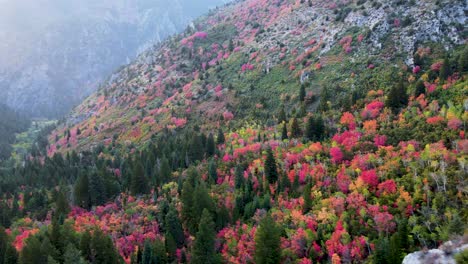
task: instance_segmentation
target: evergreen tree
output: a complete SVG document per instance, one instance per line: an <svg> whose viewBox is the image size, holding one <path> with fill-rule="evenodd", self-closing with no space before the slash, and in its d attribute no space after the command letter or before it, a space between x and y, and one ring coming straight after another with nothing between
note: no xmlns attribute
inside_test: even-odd
<svg viewBox="0 0 468 264"><path fill-rule="evenodd" d="M88 261L92 261L92 257L91 244L91 239L92 239L91 235L89 231L86 231L81 237L80 241L79 248L84 259Z"/></svg>
<svg viewBox="0 0 468 264"><path fill-rule="evenodd" d="M152 252L153 259L152 257L153 261L152 264L167 263L168 263L166 254L166 250L165 245L163 241L159 239L158 239L154 241L153 246L153 254Z"/></svg>
<svg viewBox="0 0 468 264"><path fill-rule="evenodd" d="M256 233L255 238L255 254L254 258L256 264L275 264L280 263L281 252L280 245L280 239L281 233L278 226L277 226L272 217L268 214L262 220Z"/></svg>
<svg viewBox="0 0 468 264"><path fill-rule="evenodd" d="M215 153L215 144L214 137L212 133L210 133L207 140L206 147L206 152L208 157L210 157L214 155Z"/></svg>
<svg viewBox="0 0 468 264"><path fill-rule="evenodd" d="M280 110L278 114L278 124L282 123L287 121L286 116L285 109L284 111L284 106L282 106L281 105Z"/></svg>
<svg viewBox="0 0 468 264"><path fill-rule="evenodd" d="M386 106L392 109L395 113L402 107L406 106L408 103L408 96L406 91L406 87L404 86L403 81L399 81L398 84L392 87L388 95L386 102Z"/></svg>
<svg viewBox="0 0 468 264"><path fill-rule="evenodd" d="M91 246L93 250L94 256L92 263L99 264L114 264L120 262L120 257L118 253L114 247L113 243L110 237L106 235L99 229L95 229L91 241Z"/></svg>
<svg viewBox="0 0 468 264"><path fill-rule="evenodd" d="M291 122L291 126L290 130L291 134L291 138L296 138L300 137L301 133L300 128L298 123L297 118L293 118Z"/></svg>
<svg viewBox="0 0 468 264"><path fill-rule="evenodd" d="M217 171L217 167L215 162L213 158L211 158L209 163L208 166L208 172L210 180L214 183L216 183L218 176Z"/></svg>
<svg viewBox="0 0 468 264"><path fill-rule="evenodd" d="M220 128L218 129L217 140L217 145L223 144L225 143L225 139L223 130Z"/></svg>
<svg viewBox="0 0 468 264"><path fill-rule="evenodd" d="M193 234L195 230L194 223L195 218L194 213L194 203L193 198L194 188L192 184L191 184L189 180L185 180L183 184L182 192L181 196L182 204L182 218L185 225L189 230L192 234Z"/></svg>
<svg viewBox="0 0 468 264"><path fill-rule="evenodd" d="M47 253L46 255L42 254L41 247L41 243L38 238L37 236L31 236L26 239L26 243L21 252L20 251L19 263L22 264L42 264L47 263Z"/></svg>
<svg viewBox="0 0 468 264"><path fill-rule="evenodd" d="M75 184L74 189L74 198L75 204L83 208L88 209L89 209L91 204L89 190L89 180L87 174L81 174Z"/></svg>
<svg viewBox="0 0 468 264"><path fill-rule="evenodd" d="M161 185L170 181L171 179L172 172L171 169L168 159L164 156L161 160L161 162L158 175L159 177L159 179L157 179L157 183L160 185Z"/></svg>
<svg viewBox="0 0 468 264"><path fill-rule="evenodd" d="M267 150L267 156L266 158L264 168L265 166L265 174L268 181L271 184L275 183L278 179L278 175L276 161L272 150L270 146Z"/></svg>
<svg viewBox="0 0 468 264"><path fill-rule="evenodd" d="M440 80L443 81L447 79L451 74L451 67L450 62L448 56L445 56L444 60L443 61L442 67L440 68L439 75Z"/></svg>
<svg viewBox="0 0 468 264"><path fill-rule="evenodd" d="M167 214L165 218L165 225L166 233L170 234L174 239L175 242L177 246L177 248L179 248L183 246L185 241L185 238L182 226L176 209L171 205Z"/></svg>
<svg viewBox="0 0 468 264"><path fill-rule="evenodd" d="M106 194L104 185L103 180L97 173L94 173L89 179L89 190L90 200L92 205L101 205L105 203L106 201Z"/></svg>
<svg viewBox="0 0 468 264"><path fill-rule="evenodd" d="M468 71L468 47L465 46L465 47L460 55L459 59L458 60L458 70L459 72L463 72Z"/></svg>
<svg viewBox="0 0 468 264"><path fill-rule="evenodd" d="M146 240L144 244L144 247L142 257L141 264L152 264L153 258L153 249L150 241L148 240Z"/></svg>
<svg viewBox="0 0 468 264"><path fill-rule="evenodd" d="M11 244L9 240L9 238L5 230L1 225L0 228L0 264L10 264L17 263L17 257L18 259L17 253L15 249Z"/></svg>
<svg viewBox="0 0 468 264"><path fill-rule="evenodd" d="M421 80L420 80L416 83L415 88L415 94L414 94L416 98L420 96L421 94L425 94L426 93L426 89L423 81Z"/></svg>
<svg viewBox="0 0 468 264"><path fill-rule="evenodd" d="M303 192L303 197L304 201L303 212L304 214L311 210L312 208L311 187L312 188L310 184L307 184Z"/></svg>
<svg viewBox="0 0 468 264"><path fill-rule="evenodd" d="M138 160L134 166L130 190L133 195L144 194L145 194L149 191L148 188L148 183L144 173L144 169L142 164L141 164Z"/></svg>
<svg viewBox="0 0 468 264"><path fill-rule="evenodd" d="M3 264L17 264L18 262L18 254L15 248L10 244L4 248ZM0 253L0 258L3 256ZM1 262L1 258L0 260L0 264Z"/></svg>
<svg viewBox="0 0 468 264"><path fill-rule="evenodd" d="M288 139L287 130L287 128L286 123L283 123L282 132L281 139L284 140Z"/></svg>
<svg viewBox="0 0 468 264"><path fill-rule="evenodd" d="M201 215L204 209L207 209L210 213L214 213L215 205L213 201L213 200L209 194L205 184L204 182L200 182L196 187L194 193L193 192L194 210L194 225L192 229L194 231L196 231L197 226L200 221Z"/></svg>
<svg viewBox="0 0 468 264"><path fill-rule="evenodd" d="M64 192L61 190L56 193L56 198L55 202L56 206L55 215L58 217L66 217L70 211L70 207L67 199Z"/></svg>
<svg viewBox="0 0 468 264"><path fill-rule="evenodd" d="M204 150L202 141L200 136L198 135L194 135L190 144L189 153L189 157L191 162L202 160L204 155Z"/></svg>
<svg viewBox="0 0 468 264"><path fill-rule="evenodd" d="M305 89L305 85L303 83L300 87L299 97L299 101L302 102L305 100L306 93Z"/></svg>
<svg viewBox="0 0 468 264"><path fill-rule="evenodd" d="M390 264L389 259L389 243L387 238L382 238L381 236L377 242L375 248L376 246L375 250L374 263L377 264Z"/></svg>
<svg viewBox="0 0 468 264"><path fill-rule="evenodd" d="M240 189L244 184L244 175L242 166L238 164L235 168L235 187L236 189Z"/></svg>
<svg viewBox="0 0 468 264"><path fill-rule="evenodd" d="M220 263L219 259L215 251L215 233L213 220L211 215L207 209L204 209L201 218L197 234L196 235L194 243L192 250L192 264L207 264Z"/></svg>
<svg viewBox="0 0 468 264"><path fill-rule="evenodd" d="M69 243L66 248L64 255L64 264L86 264L86 262L82 256L81 257L81 253L73 244Z"/></svg>

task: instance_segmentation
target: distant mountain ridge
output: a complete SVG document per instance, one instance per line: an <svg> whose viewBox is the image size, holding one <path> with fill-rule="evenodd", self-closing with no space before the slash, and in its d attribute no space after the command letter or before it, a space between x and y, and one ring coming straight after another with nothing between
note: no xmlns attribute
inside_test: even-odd
<svg viewBox="0 0 468 264"><path fill-rule="evenodd" d="M34 116L58 117L66 113L85 96L95 90L102 79L114 71L118 66L128 63L148 47L185 28L192 19L224 2L220 0L197 1L196 5L187 0L160 0L156 1L142 0L98 1L69 1L65 3L54 0L44 0L40 1L23 1L19 3L6 1L0 11L0 36L2 40L0 47L0 90L2 95L0 100L16 109Z"/></svg>

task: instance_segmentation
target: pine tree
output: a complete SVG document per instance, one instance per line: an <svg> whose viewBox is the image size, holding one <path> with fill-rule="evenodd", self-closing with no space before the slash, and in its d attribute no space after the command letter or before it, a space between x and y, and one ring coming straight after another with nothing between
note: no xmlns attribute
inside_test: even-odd
<svg viewBox="0 0 468 264"><path fill-rule="evenodd" d="M463 72L468 71L468 48L466 45L460 56L458 60L458 70L459 72Z"/></svg>
<svg viewBox="0 0 468 264"><path fill-rule="evenodd" d="M16 264L17 262L17 257L18 259L17 253L15 249L11 244L9 240L9 238L5 230L1 225L0 227L0 263L3 264Z"/></svg>
<svg viewBox="0 0 468 264"><path fill-rule="evenodd" d="M241 165L237 165L235 168L235 188L238 189L242 188L242 187L244 184L244 179L243 170Z"/></svg>
<svg viewBox="0 0 468 264"><path fill-rule="evenodd" d="M214 213L215 205L213 201L213 200L209 194L205 184L204 182L200 182L196 187L194 193L193 192L194 210L194 214L195 218L194 221L194 225L193 227L197 228L199 221L200 223L201 214L205 208L206 209L211 213ZM195 231L195 229L192 230Z"/></svg>
<svg viewBox="0 0 468 264"><path fill-rule="evenodd" d="M165 218L165 225L166 233L170 234L174 239L177 246L177 248L179 248L184 245L185 239L185 238L182 226L176 209L171 205L167 214Z"/></svg>
<svg viewBox="0 0 468 264"><path fill-rule="evenodd" d="M404 86L403 81L399 81L398 84L392 87L388 95L386 102L386 106L392 109L395 113L402 107L406 106L408 103L408 96L406 91L406 87Z"/></svg>
<svg viewBox="0 0 468 264"><path fill-rule="evenodd" d="M193 162L198 161L203 159L204 153L203 144L200 135L194 135L190 144L189 153L189 157L191 162Z"/></svg>
<svg viewBox="0 0 468 264"><path fill-rule="evenodd" d="M424 83L422 80L420 80L416 83L415 88L415 94L414 94L416 98L420 96L421 94L425 94L426 90Z"/></svg>
<svg viewBox="0 0 468 264"><path fill-rule="evenodd" d="M264 168L265 166L265 174L268 181L271 184L275 183L278 179L278 175L276 161L273 154L271 147L270 146L267 150L267 156L266 158Z"/></svg>
<svg viewBox="0 0 468 264"><path fill-rule="evenodd" d="M92 239L91 235L89 231L86 231L81 237L79 247L80 250L82 255L86 261L92 262L93 258L91 246L91 239Z"/></svg>
<svg viewBox="0 0 468 264"><path fill-rule="evenodd" d="M282 107L281 105L280 110L278 114L278 124L288 121L286 119L286 115L285 110L283 105Z"/></svg>
<svg viewBox="0 0 468 264"><path fill-rule="evenodd" d="M254 258L256 264L275 264L280 263L281 252L280 247L280 239L281 233L278 226L277 226L272 217L269 214L264 217L260 223L259 227L256 232L255 239L256 246L255 247L255 254Z"/></svg>
<svg viewBox="0 0 468 264"><path fill-rule="evenodd" d="M297 119L298 118L293 118L291 122L291 126L290 130L291 134L291 138L296 138L300 137L301 133Z"/></svg>
<svg viewBox="0 0 468 264"><path fill-rule="evenodd" d="M303 212L304 214L311 210L312 208L311 188L311 185L309 184L307 184L303 192L303 197L304 201Z"/></svg>
<svg viewBox="0 0 468 264"><path fill-rule="evenodd" d="M157 179L157 183L160 185L161 185L170 181L172 172L171 169L168 159L164 156L161 160L161 162L158 175L159 177L159 179Z"/></svg>
<svg viewBox="0 0 468 264"><path fill-rule="evenodd" d="M287 130L287 128L286 123L283 123L282 132L281 139L284 140L288 139Z"/></svg>
<svg viewBox="0 0 468 264"><path fill-rule="evenodd" d="M55 213L57 217L66 217L70 211L70 207L67 199L63 191L61 190L56 193L56 201L55 199L56 208Z"/></svg>
<svg viewBox="0 0 468 264"><path fill-rule="evenodd" d="M182 192L181 196L182 204L182 218L185 225L193 235L195 229L194 225L195 225L194 207L193 194L194 190L193 186L190 182L189 180L185 180L183 184Z"/></svg>
<svg viewBox="0 0 468 264"><path fill-rule="evenodd" d="M214 137L212 133L210 133L207 140L206 147L206 152L208 157L210 157L214 155L215 153L215 146Z"/></svg>
<svg viewBox="0 0 468 264"><path fill-rule="evenodd" d="M91 241L92 252L94 253L94 259L93 263L98 264L114 264L120 262L120 257L114 246L110 237L106 235L99 229L95 229Z"/></svg>
<svg viewBox="0 0 468 264"><path fill-rule="evenodd" d="M451 74L451 67L450 62L448 56L445 56L444 60L443 61L442 67L440 68L439 75L440 80L443 81L447 79Z"/></svg>
<svg viewBox="0 0 468 264"><path fill-rule="evenodd" d="M207 264L220 263L215 251L215 236L214 223L211 215L207 209L204 209L201 218L197 233L196 234L194 244L192 250L192 264Z"/></svg>
<svg viewBox="0 0 468 264"><path fill-rule="evenodd" d="M302 102L305 100L306 93L305 89L305 85L302 84L300 87L299 97L299 101Z"/></svg>
<svg viewBox="0 0 468 264"><path fill-rule="evenodd" d="M223 144L225 143L225 139L223 130L220 128L218 129L217 140L217 145Z"/></svg>
<svg viewBox="0 0 468 264"><path fill-rule="evenodd" d="M101 205L105 203L106 199L106 194L103 179L96 173L94 173L89 179L89 190L90 200L92 205Z"/></svg>
<svg viewBox="0 0 468 264"><path fill-rule="evenodd" d="M148 240L146 240L144 244L144 247L142 257L141 264L152 264L153 258L153 249L150 241Z"/></svg>
<svg viewBox="0 0 468 264"><path fill-rule="evenodd" d="M133 195L144 194L145 194L149 191L148 188L148 183L144 173L144 169L142 164L140 163L142 162L137 161L133 169L133 173L132 177L130 190Z"/></svg>
<svg viewBox="0 0 468 264"><path fill-rule="evenodd" d="M85 174L81 174L77 180L74 187L74 198L75 204L83 208L88 209L90 208L90 204L89 185L89 180L87 175Z"/></svg>
<svg viewBox="0 0 468 264"><path fill-rule="evenodd" d="M209 163L208 166L208 172L210 180L214 183L216 183L218 176L217 171L217 167L215 162L213 158L211 158Z"/></svg>
<svg viewBox="0 0 468 264"><path fill-rule="evenodd" d="M63 258L64 258L64 264L86 264L86 262L82 256L81 257L81 252L71 243L69 243L66 248Z"/></svg>
<svg viewBox="0 0 468 264"><path fill-rule="evenodd" d="M164 263L168 263L166 254L166 250L165 245L163 241L159 239L158 239L154 241L153 246L153 264Z"/></svg>

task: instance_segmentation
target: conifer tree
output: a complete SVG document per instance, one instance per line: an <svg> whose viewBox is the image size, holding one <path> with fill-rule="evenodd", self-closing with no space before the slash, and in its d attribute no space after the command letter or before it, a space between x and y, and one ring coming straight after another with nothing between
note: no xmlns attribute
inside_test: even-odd
<svg viewBox="0 0 468 264"><path fill-rule="evenodd" d="M217 171L217 167L215 162L213 158L211 158L209 163L208 166L208 172L210 180L214 183L216 183L218 176Z"/></svg>
<svg viewBox="0 0 468 264"><path fill-rule="evenodd" d="M219 259L215 251L215 236L214 223L211 215L207 209L204 209L201 218L197 233L196 234L194 244L192 250L192 264L209 264L220 263Z"/></svg>
<svg viewBox="0 0 468 264"><path fill-rule="evenodd" d="M286 115L285 110L283 105L282 107L281 105L280 110L278 114L278 124L288 121L286 119Z"/></svg>
<svg viewBox="0 0 468 264"><path fill-rule="evenodd" d="M267 179L270 184L275 183L278 179L278 175L276 161L272 150L270 146L267 150L267 154L264 167L265 167L265 174Z"/></svg>
<svg viewBox="0 0 468 264"><path fill-rule="evenodd" d="M282 132L281 139L284 140L288 139L287 130L287 128L286 123L283 123Z"/></svg>
<svg viewBox="0 0 468 264"><path fill-rule="evenodd" d="M392 109L395 113L402 107L406 106L408 103L408 96L406 91L406 87L404 85L403 81L399 81L396 85L392 87L387 97L386 104L386 106Z"/></svg>
<svg viewBox="0 0 468 264"><path fill-rule="evenodd" d="M414 94L416 98L420 96L421 94L425 94L426 90L424 83L422 80L420 80L416 83L415 88L415 94Z"/></svg>
<svg viewBox="0 0 468 264"><path fill-rule="evenodd" d="M189 153L189 157L191 162L202 160L204 155L204 150L202 141L200 135L194 135L190 144Z"/></svg>
<svg viewBox="0 0 468 264"><path fill-rule="evenodd" d="M255 254L254 258L256 264L275 264L280 263L281 252L280 245L280 239L281 233L278 227L271 216L268 213L261 221L256 233L255 238Z"/></svg>
<svg viewBox="0 0 468 264"><path fill-rule="evenodd" d="M299 101L302 102L305 100L306 93L305 90L305 86L303 83L300 87L299 97Z"/></svg>
<svg viewBox="0 0 468 264"><path fill-rule="evenodd" d="M206 147L206 152L208 157L210 157L214 155L215 153L215 146L214 137L212 133L210 133L207 140Z"/></svg>
<svg viewBox="0 0 468 264"><path fill-rule="evenodd" d="M218 129L217 140L217 145L223 144L225 143L225 139L223 130L220 128Z"/></svg>
<svg viewBox="0 0 468 264"><path fill-rule="evenodd" d="M303 206L303 212L304 214L311 210L312 208L311 188L311 185L309 184L307 184L303 192L304 205Z"/></svg>
<svg viewBox="0 0 468 264"><path fill-rule="evenodd" d="M159 177L159 179L157 179L157 183L160 185L161 185L170 181L171 177L171 170L168 159L164 156L161 160L161 162L158 175Z"/></svg>
<svg viewBox="0 0 468 264"><path fill-rule="evenodd" d="M85 209L89 209L90 207L90 203L89 184L89 180L87 174L83 173L79 177L75 184L74 189L74 198L75 204Z"/></svg>
<svg viewBox="0 0 468 264"><path fill-rule="evenodd" d="M106 199L106 193L104 185L103 180L97 173L93 173L89 179L89 188L90 200L92 205L101 205L105 203Z"/></svg>
<svg viewBox="0 0 468 264"><path fill-rule="evenodd" d="M290 130L291 134L291 138L296 138L300 137L301 133L300 128L298 123L297 118L294 117L291 122L291 126Z"/></svg>
<svg viewBox="0 0 468 264"><path fill-rule="evenodd" d="M450 62L448 56L445 56L444 60L443 61L442 67L440 68L439 75L440 80L443 81L447 79L451 74L451 67Z"/></svg>
<svg viewBox="0 0 468 264"><path fill-rule="evenodd" d="M167 214L165 218L165 225L166 233L170 234L174 239L178 249L179 248L184 244L185 239L184 234L180 220L178 216L177 210L171 205Z"/></svg>
<svg viewBox="0 0 468 264"><path fill-rule="evenodd" d="M81 252L71 243L69 243L66 248L64 255L64 264L86 264L86 262L82 256L81 257Z"/></svg>
<svg viewBox="0 0 468 264"><path fill-rule="evenodd" d="M148 193L148 183L144 173L144 169L142 164L138 160L134 166L131 184L130 190L133 195L144 194Z"/></svg>

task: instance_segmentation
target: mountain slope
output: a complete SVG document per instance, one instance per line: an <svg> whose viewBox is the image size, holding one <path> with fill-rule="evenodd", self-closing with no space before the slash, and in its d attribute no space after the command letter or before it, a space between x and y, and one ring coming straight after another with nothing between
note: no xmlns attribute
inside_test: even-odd
<svg viewBox="0 0 468 264"><path fill-rule="evenodd" d="M306 88L309 99L304 107L311 111L331 100L331 106L345 105L351 93L355 99L361 97L379 81L394 82L394 74L401 68L414 66L414 53L424 47L432 47L436 53L464 42L466 34L462 26L465 22L463 1L442 1L437 4L431 1L421 1L406 3L399 1L361 1L338 4L331 2L295 1L256 1L250 0L233 4L205 18L198 20L193 28L144 53L134 62L111 77L99 91L87 99L73 111L62 130L67 129L85 131L71 144L52 144L51 150L73 148L84 149L106 142L123 143L127 142L143 143L162 129L180 127L186 124L205 126L210 130L223 120L235 118L232 124L263 120L263 124L271 124L280 106L284 105L289 113L301 110L294 99L302 83ZM439 42L435 46L429 42ZM64 134L60 130L55 134Z"/></svg>
<svg viewBox="0 0 468 264"><path fill-rule="evenodd" d="M43 1L8 1L2 5L0 12L0 36L3 40L0 46L0 56L2 60L0 67L0 84L3 102L16 109L35 116L46 116L57 117L67 113L71 108L96 89L99 83L116 68L134 59L138 54L154 44L184 29L191 20L215 6L223 3L221 0L212 0L200 1L195 9L190 1L182 0L172 1L160 0L156 1L140 0L97 1L66 1L47 0Z"/></svg>
<svg viewBox="0 0 468 264"><path fill-rule="evenodd" d="M71 257L90 262L105 258L127 263L367 263L386 264L401 263L408 253L426 248L437 248L445 241L460 241L442 246L446 257L454 254L466 245L468 210L467 166L468 144L466 137L468 117L468 47L464 41L466 33L457 21L464 22L462 2L362 1L337 3L249 0L235 3L197 21L192 28L140 56L138 60L111 77L101 89L81 104L48 138L49 147L42 133L30 156L16 167L6 166L0 170L0 216L0 243L14 245L0 253L0 259L41 259L59 262ZM456 259L467 258L464 250ZM368 29L357 25L375 25Z"/></svg>

